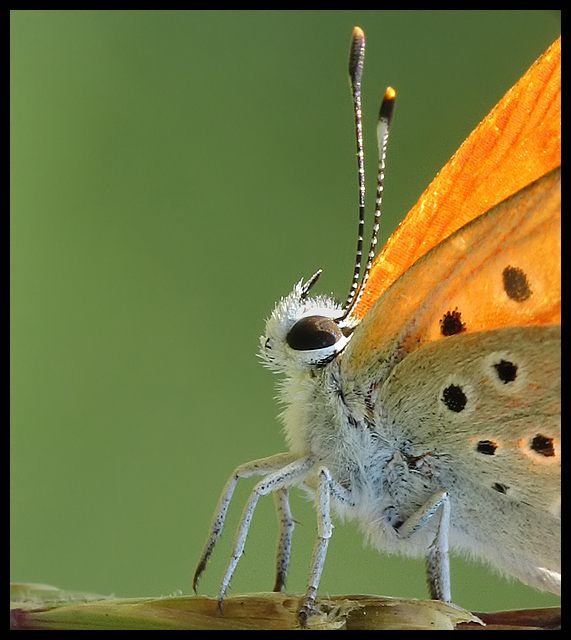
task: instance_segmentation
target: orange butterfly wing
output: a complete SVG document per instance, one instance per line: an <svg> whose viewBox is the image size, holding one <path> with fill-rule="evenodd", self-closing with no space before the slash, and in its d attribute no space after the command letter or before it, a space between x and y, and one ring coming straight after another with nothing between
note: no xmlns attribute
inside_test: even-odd
<svg viewBox="0 0 571 640"><path fill-rule="evenodd" d="M472 133L436 177L389 240L374 262L365 290L348 318L358 323L377 300L392 283L423 255L458 229L554 168L561 164L561 40L560 37L510 90Z"/></svg>
<svg viewBox="0 0 571 640"><path fill-rule="evenodd" d="M493 330L505 327L560 324L561 300L560 246L561 240L561 168L556 168L455 232L423 256L390 287L367 314L356 330L344 353L342 368L351 377L363 376L373 383L381 382L406 355L424 345L452 335Z"/></svg>

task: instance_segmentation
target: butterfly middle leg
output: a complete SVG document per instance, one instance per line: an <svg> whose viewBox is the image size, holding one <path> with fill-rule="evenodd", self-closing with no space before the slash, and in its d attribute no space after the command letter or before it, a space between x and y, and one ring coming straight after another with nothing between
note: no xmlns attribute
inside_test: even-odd
<svg viewBox="0 0 571 640"><path fill-rule="evenodd" d="M318 472L318 481L315 499L317 515L317 530L318 536L314 547L311 565L309 584L298 616L301 627L305 627L314 603L325 561L329 540L332 534L333 527L331 522L330 507L330 501L332 497L342 503L354 506L354 502L350 494L343 486L333 479L327 467L321 467Z"/></svg>

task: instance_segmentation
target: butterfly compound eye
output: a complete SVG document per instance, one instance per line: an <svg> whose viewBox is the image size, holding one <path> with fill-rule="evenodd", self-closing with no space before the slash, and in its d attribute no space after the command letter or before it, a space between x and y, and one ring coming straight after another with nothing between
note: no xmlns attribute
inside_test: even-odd
<svg viewBox="0 0 571 640"><path fill-rule="evenodd" d="M287 342L290 347L297 351L307 351L325 348L333 345L344 337L342 332L333 319L322 316L309 316L299 320L291 329L287 336Z"/></svg>

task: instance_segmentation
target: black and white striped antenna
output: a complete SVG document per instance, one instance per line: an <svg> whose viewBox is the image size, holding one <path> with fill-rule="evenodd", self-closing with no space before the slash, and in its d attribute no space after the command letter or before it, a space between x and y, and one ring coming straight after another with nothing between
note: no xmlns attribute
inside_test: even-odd
<svg viewBox="0 0 571 640"><path fill-rule="evenodd" d="M365 218L365 187L361 97L361 84L365 47L364 33L359 27L355 27L350 50L349 73L354 106L359 180L359 215L358 238L355 268L349 293L344 308L344 313L338 324L351 326L350 317L351 313L359 301L366 285L374 258L378 234L382 199L387 141L394 108L396 94L393 88L388 87L384 94L379 113L377 128L377 135L379 154L379 162L374 223L371 241L365 270L361 280L363 238Z"/></svg>
<svg viewBox="0 0 571 640"><path fill-rule="evenodd" d="M344 306L344 310L349 309L356 294L359 283L362 264L362 253L365 218L365 183L362 120L361 93L361 86L365 49L364 32L358 27L354 27L350 51L349 64L349 76L354 110L357 151L359 190L359 220L356 259L352 282L348 296Z"/></svg>

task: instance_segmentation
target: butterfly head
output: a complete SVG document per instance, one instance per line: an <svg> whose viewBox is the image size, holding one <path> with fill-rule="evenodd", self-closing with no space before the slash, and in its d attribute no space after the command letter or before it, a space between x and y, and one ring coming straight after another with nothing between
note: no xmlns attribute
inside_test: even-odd
<svg viewBox="0 0 571 640"><path fill-rule="evenodd" d="M337 322L343 315L343 308L334 299L324 296L309 297L309 291L320 275L321 269L306 282L300 280L289 295L281 299L266 322L265 331L260 340L260 355L265 365L277 372L292 374L321 367L332 361L345 347L350 337L345 334Z"/></svg>

